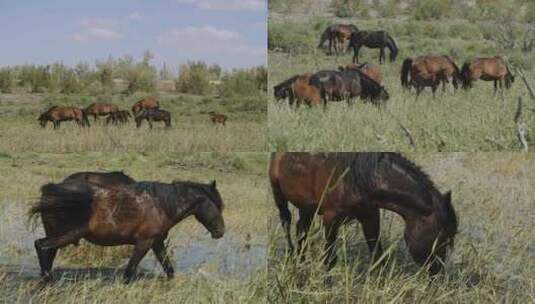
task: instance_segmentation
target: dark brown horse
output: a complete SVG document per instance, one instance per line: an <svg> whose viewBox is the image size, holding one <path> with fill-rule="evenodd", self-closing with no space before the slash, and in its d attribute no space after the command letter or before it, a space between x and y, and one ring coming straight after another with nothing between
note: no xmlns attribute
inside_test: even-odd
<svg viewBox="0 0 535 304"><path fill-rule="evenodd" d="M347 49L353 48L354 54L352 61L354 63L358 63L359 57L359 52L361 47L365 46L369 48L380 48L379 63L385 62L385 48L388 48L390 52L390 61L393 62L396 58L399 50L393 38L385 31L359 31L351 34L350 42Z"/></svg>
<svg viewBox="0 0 535 304"><path fill-rule="evenodd" d="M514 81L515 78L510 71L504 59L500 56L496 56L491 58L478 58L465 62L461 70L463 82L463 88L473 88L473 81L480 79L486 81L494 81L494 92L497 92L498 86L503 89L502 82L505 82L505 88L509 89Z"/></svg>
<svg viewBox="0 0 535 304"><path fill-rule="evenodd" d="M321 105L321 97L320 92L318 88L314 86L309 84L310 80L311 74L304 74L298 76L292 84L291 89L291 95L296 102L296 107L299 107L302 102L310 106Z"/></svg>
<svg viewBox="0 0 535 304"><path fill-rule="evenodd" d="M135 118L136 126L138 128L140 127L143 120L147 120L148 124L152 130L153 126L152 122L155 121L160 121L164 122L166 127L171 127L171 115L168 111L160 109L149 108L144 110L138 114Z"/></svg>
<svg viewBox="0 0 535 304"><path fill-rule="evenodd" d="M134 245L134 250L124 274L127 283L131 280L139 263L151 248L170 279L174 273L172 262L167 254L164 242L170 229L188 216L193 215L211 234L213 238L221 238L224 233L224 223L222 215L223 201L216 187L215 181L210 184L187 182L174 182L170 184L155 182L141 182L109 188L75 180L71 182L44 185L41 189L41 199L29 211L30 218L36 215L40 215L45 231L46 237L35 240L35 246L43 279L51 280L51 270L57 250L71 244L77 244L81 238L101 246Z"/></svg>
<svg viewBox="0 0 535 304"><path fill-rule="evenodd" d="M132 111L135 117L139 112L140 112L145 109L159 109L159 101L154 97L149 97L138 101L133 105L132 110Z"/></svg>
<svg viewBox="0 0 535 304"><path fill-rule="evenodd" d="M86 116L82 110L76 107L64 106L53 106L39 116L38 120L42 128L45 128L48 121L53 122L54 129L58 129L62 121L75 121L79 126L86 127L84 126L90 127L89 121Z"/></svg>
<svg viewBox="0 0 535 304"><path fill-rule="evenodd" d="M321 36L320 41L317 48L321 48L325 42L325 41L329 40L329 54L332 54L332 47L334 46L335 53L338 54L339 50L344 50L344 42L350 40L351 34L359 31L355 25L349 24L335 24L337 25L332 25L325 29Z"/></svg>
<svg viewBox="0 0 535 304"><path fill-rule="evenodd" d="M401 72L401 81L402 87L406 88L415 87L418 96L425 87L431 87L434 96L437 89L441 81L443 91L445 91L446 82L448 84L451 77L454 89L457 89L459 82L462 82L462 77L459 68L449 56L445 55L426 55L413 58L408 58L403 61Z"/></svg>
<svg viewBox="0 0 535 304"><path fill-rule="evenodd" d="M84 182L104 187L111 187L121 185L125 185L137 182L129 176L125 174L121 171L114 171L112 172L80 172L74 173L65 178L62 182L72 182L76 181L80 182Z"/></svg>
<svg viewBox="0 0 535 304"><path fill-rule="evenodd" d="M338 70L342 71L346 69L355 69L360 71L378 83L379 85L384 86L383 72L379 66L370 63L356 64L353 63L351 64L346 65L346 67L340 66Z"/></svg>
<svg viewBox="0 0 535 304"><path fill-rule="evenodd" d="M451 202L451 191L441 195L430 179L421 169L399 154L390 153L272 153L269 174L274 197L286 235L290 251L294 250L291 234L291 214L288 208L289 201L300 211L297 226L298 248L300 252L313 218L316 213L320 216L324 224L327 243L325 247L326 263L329 269L335 265L336 259L335 243L338 229L345 222L356 219L360 222L370 251L376 260L383 252L379 239L380 231L380 218L379 209L387 209L400 215L406 224L404 237L413 258L418 264L430 264L430 274L436 274L442 267L447 255L447 249L452 248L457 230L457 218Z"/></svg>
<svg viewBox="0 0 535 304"><path fill-rule="evenodd" d="M223 125L224 127L225 125L227 120L227 116L223 114L217 113L213 111L208 112L208 113L213 124L217 124L218 123Z"/></svg>
<svg viewBox="0 0 535 304"><path fill-rule="evenodd" d="M94 117L94 121L97 121L99 116L105 116L112 113L119 111L118 107L116 105L108 103L92 103L87 107L83 110L85 114L85 115Z"/></svg>
<svg viewBox="0 0 535 304"><path fill-rule="evenodd" d="M122 110L120 110L109 114L107 118L106 119L106 123L107 125L111 123L115 125L119 123L126 124L132 116L131 115L128 111Z"/></svg>

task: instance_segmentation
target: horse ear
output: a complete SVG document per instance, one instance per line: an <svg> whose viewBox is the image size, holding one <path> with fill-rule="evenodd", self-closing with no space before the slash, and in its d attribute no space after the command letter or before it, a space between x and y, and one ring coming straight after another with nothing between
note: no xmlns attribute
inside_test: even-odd
<svg viewBox="0 0 535 304"><path fill-rule="evenodd" d="M452 193L450 189L448 192L447 190L447 192L443 194L444 202L447 204L451 204L451 199Z"/></svg>
<svg viewBox="0 0 535 304"><path fill-rule="evenodd" d="M210 186L215 189L216 187L216 180L212 180L214 181L211 181Z"/></svg>

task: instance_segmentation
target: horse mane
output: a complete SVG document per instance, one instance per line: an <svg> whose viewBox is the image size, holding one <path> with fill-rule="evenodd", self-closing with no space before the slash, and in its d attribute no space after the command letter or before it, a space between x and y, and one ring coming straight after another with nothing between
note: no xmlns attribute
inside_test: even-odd
<svg viewBox="0 0 535 304"><path fill-rule="evenodd" d="M224 206L223 202L217 190L215 192L211 185L197 182L189 181L175 180L171 183L175 186L177 185L190 187L199 189L207 195L220 211L223 210Z"/></svg>
<svg viewBox="0 0 535 304"><path fill-rule="evenodd" d="M445 228L447 236L452 236L457 232L458 224L457 217L452 205L443 203L442 199L438 200L432 198L437 196L442 198L442 195L428 175L418 166L400 154L392 152L386 152L382 153L337 153L336 156L337 161L342 164L344 168L349 168L346 177L348 182L356 186L364 193L370 194L374 191L377 171L384 169L385 164L388 171L394 165L399 167L416 182L418 189L424 196L424 203L434 210L438 219Z"/></svg>

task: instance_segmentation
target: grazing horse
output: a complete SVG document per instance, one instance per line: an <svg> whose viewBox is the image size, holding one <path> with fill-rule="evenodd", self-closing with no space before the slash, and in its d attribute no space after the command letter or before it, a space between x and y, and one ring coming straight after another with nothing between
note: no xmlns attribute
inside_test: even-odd
<svg viewBox="0 0 535 304"><path fill-rule="evenodd" d="M342 71L346 69L355 69L361 71L361 72L377 82L379 85L384 86L383 72L379 66L370 63L356 64L353 63L351 64L346 65L346 67L340 66L338 71Z"/></svg>
<svg viewBox="0 0 535 304"><path fill-rule="evenodd" d="M368 100L376 105L382 105L390 98L388 93L382 84L382 74L381 69L377 66L365 63L361 65L350 64L345 67L339 67L340 72L349 71L353 70L357 72L360 80L361 91L360 95L361 99Z"/></svg>
<svg viewBox="0 0 535 304"><path fill-rule="evenodd" d="M385 62L385 48L388 48L390 52L390 61L393 62L396 58L399 50L393 38L385 31L359 31L351 34L350 42L347 49L353 48L354 54L352 61L354 63L358 63L360 47L365 46L371 48L380 48L379 64Z"/></svg>
<svg viewBox="0 0 535 304"><path fill-rule="evenodd" d="M149 108L144 110L135 117L136 127L138 128L140 127L143 120L147 120L148 123L151 129L153 128L152 122L155 121L162 121L164 122L166 127L171 127L171 113L165 110Z"/></svg>
<svg viewBox="0 0 535 304"><path fill-rule="evenodd" d="M490 58L478 58L465 62L461 70L463 82L463 89L473 88L473 81L480 79L486 81L494 81L494 92L496 93L499 84L500 89L502 89L502 82L505 81L505 88L509 89L512 85L515 79L505 61L501 56L497 56Z"/></svg>
<svg viewBox="0 0 535 304"><path fill-rule="evenodd" d="M316 87L319 91L322 99L324 107L326 107L328 101L334 101L347 100L348 104L350 104L351 98L360 95L360 81L356 73L350 73L342 74L344 72L324 70L313 74L310 78L309 84Z"/></svg>
<svg viewBox="0 0 535 304"><path fill-rule="evenodd" d="M434 97L437 88L442 81L442 90L445 91L446 83L449 83L449 78L452 78L452 82L454 89L458 89L458 83L463 81L459 68L449 56L445 55L427 55L414 58L406 58L402 64L401 75L401 83L403 88L415 87L418 95L420 94L424 87L429 86L432 90Z"/></svg>
<svg viewBox="0 0 535 304"><path fill-rule="evenodd" d="M76 107L64 106L53 106L39 116L38 120L42 128L46 127L48 121L52 122L54 129L59 129L61 122L74 120L79 126L86 127L84 126L90 127L89 121L86 116L82 110Z"/></svg>
<svg viewBox="0 0 535 304"><path fill-rule="evenodd" d="M125 174L121 171L114 171L112 172L80 172L74 173L70 175L63 180L64 183L77 181L78 182L84 182L104 187L111 187L119 185L125 185L137 182L129 176Z"/></svg>
<svg viewBox="0 0 535 304"><path fill-rule="evenodd" d="M340 225L354 219L359 221L372 256L377 260L383 253L380 241L380 209L387 209L400 215L406 223L404 237L413 258L420 265L428 264L430 274L435 274L441 269L447 255L447 250L453 248L455 236L457 232L457 218L451 202L451 192L441 194L426 174L417 166L399 154L395 153L273 153L270 162L269 175L274 198L286 236L290 251L294 251L291 235L291 214L288 208L289 201L299 210L299 219L297 224L298 249L300 253L315 213L320 216L324 224L326 240L325 251L325 263L330 270L336 263L336 254L335 243Z"/></svg>
<svg viewBox="0 0 535 304"><path fill-rule="evenodd" d="M217 113L213 111L208 112L208 113L213 124L221 123L224 127L227 119L227 116L223 114Z"/></svg>
<svg viewBox="0 0 535 304"><path fill-rule="evenodd" d="M140 112L145 109L159 109L159 101L154 97L149 97L140 100L135 103L132 108L132 111L135 117L139 112Z"/></svg>
<svg viewBox="0 0 535 304"><path fill-rule="evenodd" d="M318 88L309 84L310 80L311 74L304 74L302 75L298 75L294 82L292 83L291 90L291 95L296 101L296 107L299 107L301 103L305 103L309 106L321 105L321 97L320 92Z"/></svg>
<svg viewBox="0 0 535 304"><path fill-rule="evenodd" d="M95 244L105 246L134 245L134 250L124 273L125 282L130 282L139 263L151 248L169 278L174 276L173 265L166 252L165 240L170 229L188 216L193 215L211 234L213 238L221 238L224 233L224 221L222 215L223 201L216 187L216 183L206 184L179 181L168 184L156 182L141 182L113 187L102 187L98 185L75 180L58 184L47 184L41 187L41 198L30 210L29 217L40 215L46 236L35 241L35 246L43 279L48 282L52 279L51 270L57 250L71 244L77 244L81 238Z"/></svg>
<svg viewBox="0 0 535 304"><path fill-rule="evenodd" d="M87 107L83 110L85 114L85 115L94 117L94 121L97 121L99 116L105 116L112 113L119 111L118 107L116 105L108 103L92 103Z"/></svg>
<svg viewBox="0 0 535 304"><path fill-rule="evenodd" d="M111 113L109 115L106 119L106 123L107 125L111 123L113 123L115 125L119 123L123 123L124 124L128 123L130 117L131 118L132 117L130 113L127 111L123 110L119 110L119 111Z"/></svg>
<svg viewBox="0 0 535 304"><path fill-rule="evenodd" d="M337 45L339 45L341 51L343 49L343 45L346 40L350 40L351 34L359 31L355 25L349 24L335 24L337 25L332 25L325 29L321 36L320 41L317 48L321 48L327 39L329 42L329 54L332 54L332 47L334 46L335 53L338 54L338 49Z"/></svg>

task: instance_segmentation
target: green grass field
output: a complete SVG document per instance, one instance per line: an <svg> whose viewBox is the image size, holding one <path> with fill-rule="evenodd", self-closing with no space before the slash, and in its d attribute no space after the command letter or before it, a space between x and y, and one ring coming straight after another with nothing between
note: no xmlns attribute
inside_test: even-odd
<svg viewBox="0 0 535 304"><path fill-rule="evenodd" d="M199 153L191 154L169 153L133 153L88 152L60 154L32 153L0 154L0 169L3 173L0 179L0 243L0 302L5 303L86 303L169 303L232 303L265 302L265 295L267 226L264 218L268 211L267 197L266 168L267 155L263 153ZM130 254L131 246L107 247L93 246L84 241L77 247L71 246L61 250L54 266L59 271L54 274L57 280L55 284L45 287L40 284L38 263L33 246L33 241L44 234L39 224L33 233L26 224L26 213L31 203L38 198L40 186L48 182L57 182L71 173L83 170L123 170L135 179L168 182L179 179L206 182L215 179L225 204L223 215L226 223L226 233L222 239L212 240L203 226L191 217L178 224L170 231L169 242L174 257L176 274L175 279L168 281L152 253L147 254L139 268L141 274L139 279L129 285L122 284L122 271Z"/></svg>
<svg viewBox="0 0 535 304"><path fill-rule="evenodd" d="M441 191L452 190L453 202L459 221L459 232L455 240L455 248L447 263L445 272L431 283L427 274L414 264L407 251L403 238L403 223L400 217L388 211L382 213L381 232L386 261L385 265L371 269L367 246L358 223L346 224L339 234L337 242L338 262L328 275L321 262L324 239L319 229L319 220L316 220L308 240L311 247L304 261L298 262L285 253L286 243L274 202L272 200L272 215L268 229L270 237L268 255L269 300L274 303L533 303L535 299L535 249L533 241L535 237L534 205L535 187L535 159L532 155L516 153L454 153L424 154L410 153L408 157L423 167ZM293 207L293 224L297 221L298 216ZM330 279L330 285L325 284Z"/></svg>
<svg viewBox="0 0 535 304"><path fill-rule="evenodd" d="M91 117L91 128L81 129L73 122L64 122L59 131L53 130L50 122L46 129L42 129L37 122L38 115L52 105L73 105L83 107L93 102L111 102L123 109L130 110L133 103L144 96L131 96L115 95L107 97L96 97L75 95L15 94L0 94L0 112L2 116L0 123L0 151L11 152L31 151L49 153L99 151L122 152L129 151L158 152L173 152L216 151L220 152L239 151L264 151L266 146L265 128L267 119L265 98L261 96L226 98L163 93L159 96L161 107L172 113L172 127L168 129L164 128L163 123L156 122L152 131L145 122L137 130L132 119L128 125L120 126L105 126L105 116L95 123ZM214 126L206 112L213 111L226 114L228 117L227 126Z"/></svg>
<svg viewBox="0 0 535 304"><path fill-rule="evenodd" d="M400 79L401 64L405 58L428 54L446 54L453 57L459 67L469 58L491 56L502 54L492 39L496 26L492 24L450 19L437 22L408 20L402 17L367 19L314 17L284 15L269 18L269 65L268 140L270 149L278 151L472 151L517 151L521 148L516 135L516 125L513 119L517 108L518 97L522 97L523 103L522 119L530 130L535 130L535 101L529 98L527 91L521 79L517 77L512 89L502 94L493 94L493 82L477 81L473 90L453 92L451 84L443 95L440 87L434 100L428 87L416 101L414 90L410 92L401 90ZM351 109L344 103L330 103L328 109L302 107L298 110L292 109L285 103L277 103L274 99L272 90L273 86L297 74L327 69L334 70L351 62L352 51L338 56L327 56L324 50L316 49L321 33L331 23L353 23L361 29L372 30L386 30L394 37L400 49L397 62L382 65L385 78L385 86L390 95L386 110L381 110L369 104L358 102ZM529 80L535 85L535 75L531 69L535 58L535 52L527 53L512 51L506 54L510 64L523 67ZM359 61L378 64L379 50L362 48ZM410 142L409 136L414 140L414 147ZM528 145L533 146L533 140Z"/></svg>

